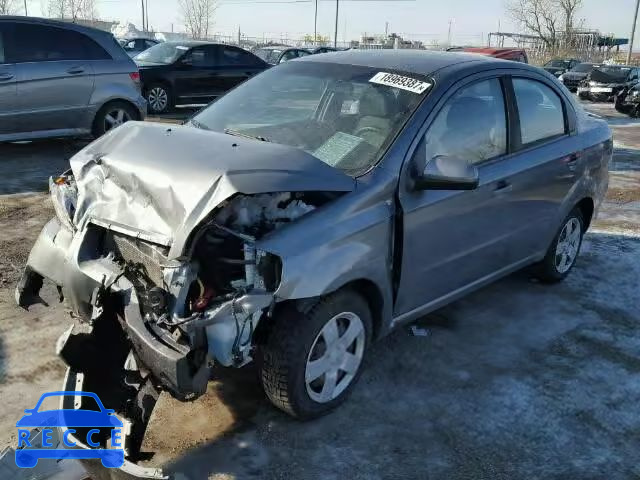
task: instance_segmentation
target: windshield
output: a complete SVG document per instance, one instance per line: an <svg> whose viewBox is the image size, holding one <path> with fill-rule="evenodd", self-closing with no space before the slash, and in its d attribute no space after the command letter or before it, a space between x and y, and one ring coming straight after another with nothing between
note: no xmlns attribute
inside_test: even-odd
<svg viewBox="0 0 640 480"><path fill-rule="evenodd" d="M146 50L135 57L136 60L150 63L165 64L170 64L174 62L190 48L188 47L171 43L160 43Z"/></svg>
<svg viewBox="0 0 640 480"><path fill-rule="evenodd" d="M283 50L273 49L258 49L253 52L259 57L259 58L268 63L275 64L278 60L279 57Z"/></svg>
<svg viewBox="0 0 640 480"><path fill-rule="evenodd" d="M430 85L423 76L412 74L384 76L378 69L340 64L305 62L291 62L265 71L231 91L196 115L191 122L198 127L221 132L245 135L302 149L329 165L356 176L376 164L396 135L427 93ZM381 82L399 84L404 88L387 86Z"/></svg>
<svg viewBox="0 0 640 480"><path fill-rule="evenodd" d="M546 63L545 65L546 67L563 68L568 68L570 64L570 61L564 60L552 60Z"/></svg>
<svg viewBox="0 0 640 480"><path fill-rule="evenodd" d="M593 64L585 63L581 63L577 65L570 71L574 72L583 73L588 73L592 71L594 67L594 65Z"/></svg>

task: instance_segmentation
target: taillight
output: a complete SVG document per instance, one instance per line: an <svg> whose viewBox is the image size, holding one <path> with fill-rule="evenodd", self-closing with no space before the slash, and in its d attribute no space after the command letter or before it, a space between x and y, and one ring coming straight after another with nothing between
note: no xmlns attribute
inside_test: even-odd
<svg viewBox="0 0 640 480"><path fill-rule="evenodd" d="M140 73L138 71L129 73L131 80L135 83L139 83L140 81Z"/></svg>

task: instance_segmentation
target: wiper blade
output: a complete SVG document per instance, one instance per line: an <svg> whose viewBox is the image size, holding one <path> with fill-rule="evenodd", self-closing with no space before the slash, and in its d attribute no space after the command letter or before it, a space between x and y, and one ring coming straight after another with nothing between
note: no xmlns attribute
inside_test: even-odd
<svg viewBox="0 0 640 480"><path fill-rule="evenodd" d="M270 140L265 137L261 136L256 136L242 132L227 128L224 128L224 133L235 136L237 136L245 138L253 139L265 142L270 142Z"/></svg>

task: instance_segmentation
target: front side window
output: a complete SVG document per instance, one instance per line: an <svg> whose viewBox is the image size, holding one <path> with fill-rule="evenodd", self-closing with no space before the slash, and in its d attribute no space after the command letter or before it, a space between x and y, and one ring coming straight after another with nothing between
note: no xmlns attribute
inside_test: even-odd
<svg viewBox="0 0 640 480"><path fill-rule="evenodd" d="M551 88L538 81L519 78L514 78L513 85L519 115L522 144L524 145L565 134L565 121L562 100Z"/></svg>
<svg viewBox="0 0 640 480"><path fill-rule="evenodd" d="M354 176L360 175L377 163L405 123L428 93L428 87L420 93L372 82L380 70L369 67L338 64L307 62L291 62L266 71L243 83L197 114L193 119L194 126L219 132L235 132L272 142L299 148L329 165ZM427 85L429 80L414 74L414 84L419 81Z"/></svg>
<svg viewBox="0 0 640 480"><path fill-rule="evenodd" d="M136 61L140 61L151 64L161 64L168 65L173 63L182 56L189 50L188 46L172 43L159 43L141 53L136 57Z"/></svg>
<svg viewBox="0 0 640 480"><path fill-rule="evenodd" d="M9 60L16 63L52 61L85 60L101 60L110 58L106 51L90 38L81 33L66 29L39 25L16 24L7 53Z"/></svg>
<svg viewBox="0 0 640 480"><path fill-rule="evenodd" d="M464 160L474 164L505 154L507 146L507 135L505 106L501 85L499 79L491 79L482 81L461 89L447 102L429 128L425 136L426 159L427 163L437 157L452 157Z"/></svg>

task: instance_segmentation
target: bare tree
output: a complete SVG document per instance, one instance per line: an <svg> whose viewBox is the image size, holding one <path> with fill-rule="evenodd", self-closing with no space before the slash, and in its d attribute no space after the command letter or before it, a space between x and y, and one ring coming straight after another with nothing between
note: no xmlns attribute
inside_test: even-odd
<svg viewBox="0 0 640 480"><path fill-rule="evenodd" d="M17 13L18 9L16 0L0 0L0 15L12 15L16 13Z"/></svg>
<svg viewBox="0 0 640 480"><path fill-rule="evenodd" d="M48 12L50 17L65 19L68 19L74 22L80 19L93 20L96 16L96 0L49 0L48 7Z"/></svg>
<svg viewBox="0 0 640 480"><path fill-rule="evenodd" d="M557 49L560 37L564 36L566 41L572 34L575 27L575 17L578 10L581 6L583 0L508 0L507 7L508 14L526 31L539 37L549 51L553 51Z"/></svg>
<svg viewBox="0 0 640 480"><path fill-rule="evenodd" d="M191 37L195 39L203 39L207 37L210 29L213 25L214 14L217 7L217 0L179 0L179 5L182 12L183 19L187 30Z"/></svg>

